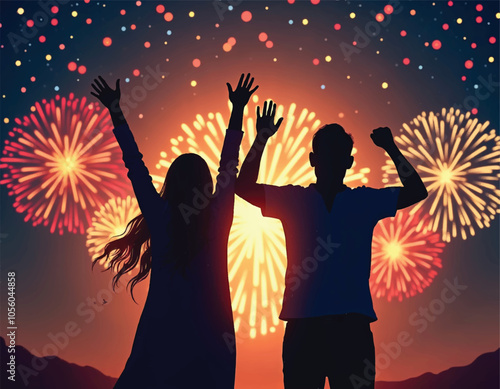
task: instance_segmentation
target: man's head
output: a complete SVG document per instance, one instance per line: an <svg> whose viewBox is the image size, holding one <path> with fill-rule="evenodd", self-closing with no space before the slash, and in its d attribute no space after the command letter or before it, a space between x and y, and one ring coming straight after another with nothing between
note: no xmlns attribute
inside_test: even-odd
<svg viewBox="0 0 500 389"><path fill-rule="evenodd" d="M312 151L309 156L311 166L315 168L316 178L327 181L337 181L344 178L347 169L351 167L353 163L353 158L351 154L353 146L353 139L351 135L345 132L343 127L336 123L334 124L328 124L322 127L314 134L312 144Z"/></svg>

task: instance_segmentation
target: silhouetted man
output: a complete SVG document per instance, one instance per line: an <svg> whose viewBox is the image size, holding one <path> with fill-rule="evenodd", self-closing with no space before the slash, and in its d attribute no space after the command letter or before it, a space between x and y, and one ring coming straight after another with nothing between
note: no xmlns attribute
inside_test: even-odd
<svg viewBox="0 0 500 389"><path fill-rule="evenodd" d="M364 187L350 188L343 184L346 171L353 165L353 138L338 124L325 125L316 132L313 138L309 162L315 171L317 182L306 187L295 185L275 186L256 183L262 153L267 141L278 130L282 118L274 125L276 104L265 102L262 117L257 108L257 136L242 166L237 182L236 193L262 210L264 216L279 218L282 222L286 239L287 263L284 298L280 319L287 321L283 344L283 368L285 389L323 388L327 376L332 388L373 388L375 380L375 352L370 323L378 319L373 308L369 286L372 232L379 219L395 216L397 210L407 207L427 197L427 191L419 176L394 143L390 128L376 128L371 135L373 142L387 152L396 165L403 187L390 187L379 189Z"/></svg>

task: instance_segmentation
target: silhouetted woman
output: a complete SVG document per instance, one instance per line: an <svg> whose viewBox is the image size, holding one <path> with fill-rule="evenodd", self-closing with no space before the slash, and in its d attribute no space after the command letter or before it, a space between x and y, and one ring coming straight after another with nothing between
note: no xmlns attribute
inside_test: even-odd
<svg viewBox="0 0 500 389"><path fill-rule="evenodd" d="M234 329L227 269L227 243L233 217L234 197L234 186L237 170L239 148L243 134L241 130L244 108L252 94L258 87L250 90L254 80L249 73L245 79L243 74L235 90L227 83L229 94L233 107L222 150L215 191L209 169L204 159L195 154L184 154L175 159L169 169L160 193L156 191L133 136L119 106L120 94L120 80L116 80L116 90L112 90L103 78L95 79L92 85L96 93L91 92L109 109L114 125L114 133L123 153L123 158L142 214L130 221L123 236L108 243L102 256L95 259L93 265L102 258L109 259L109 268L117 272L113 279L113 287L117 285L119 278L140 264L139 273L130 280L132 299L134 286L151 272L149 290L127 363L114 388L118 389L129 388L234 388L235 360Z"/></svg>

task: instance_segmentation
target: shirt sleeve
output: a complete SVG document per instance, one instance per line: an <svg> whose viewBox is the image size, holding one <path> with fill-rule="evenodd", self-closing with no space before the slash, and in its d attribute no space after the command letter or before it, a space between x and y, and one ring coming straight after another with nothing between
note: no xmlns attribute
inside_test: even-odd
<svg viewBox="0 0 500 389"><path fill-rule="evenodd" d="M127 175L131 182L138 202L139 207L146 220L151 220L160 214L165 205L165 201L160 196L153 184L149 172L142 159L143 155L139 151L139 150L129 126L125 123L113 129L113 132L122 151L123 156L123 160L128 171Z"/></svg>
<svg viewBox="0 0 500 389"><path fill-rule="evenodd" d="M388 217L392 217L396 215L397 209L397 205L400 189L403 187L388 187L379 189L363 187L365 190L365 195L363 200L368 207L367 211L374 216L375 220L379 220Z"/></svg>
<svg viewBox="0 0 500 389"><path fill-rule="evenodd" d="M286 213L290 209L294 209L291 203L293 200L293 191L294 185L278 186L269 185L265 184L258 184L264 188L264 206L261 210L263 216L268 217L277 218L281 219Z"/></svg>

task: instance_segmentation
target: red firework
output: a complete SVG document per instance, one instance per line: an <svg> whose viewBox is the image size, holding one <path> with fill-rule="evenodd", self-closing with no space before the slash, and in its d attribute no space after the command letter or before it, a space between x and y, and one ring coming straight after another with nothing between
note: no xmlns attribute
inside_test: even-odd
<svg viewBox="0 0 500 389"><path fill-rule="evenodd" d="M372 259L370 283L370 288L373 295L379 298L386 296L389 302L393 297L402 302L403 296L407 298L422 292L424 288L430 285L437 274L437 269L442 268L440 256L445 245L441 240L440 234L429 231L423 231L417 232L416 228L421 220L429 218L429 216L421 212L411 215L405 211L398 211L395 217L384 219L378 223L374 230L372 246Z"/></svg>
<svg viewBox="0 0 500 389"><path fill-rule="evenodd" d="M52 234L57 228L60 235L65 231L83 234L91 224L91 214L110 198L127 195L130 191L130 186L127 180L122 180L127 172L121 158L121 151L111 131L113 127L107 111L101 109L98 103L88 103L86 98L77 99L72 92L68 98L57 96L49 101L43 99L41 104L36 101L33 113L21 119L15 118L16 124L8 134L10 139L5 140L5 145L0 162L0 168L5 169L0 184L4 184L9 190L8 194L15 197L13 205L18 213L25 213L24 222L31 221L34 226L41 224L49 226Z"/></svg>

